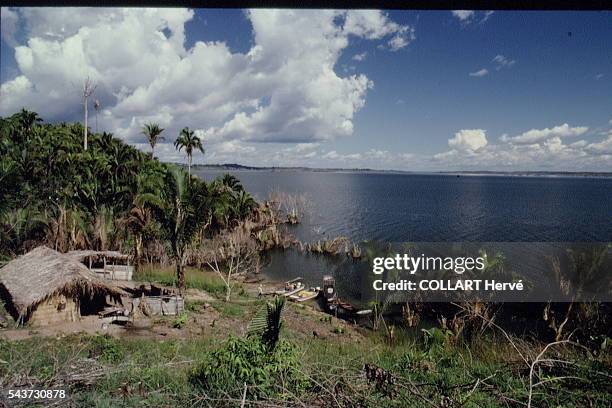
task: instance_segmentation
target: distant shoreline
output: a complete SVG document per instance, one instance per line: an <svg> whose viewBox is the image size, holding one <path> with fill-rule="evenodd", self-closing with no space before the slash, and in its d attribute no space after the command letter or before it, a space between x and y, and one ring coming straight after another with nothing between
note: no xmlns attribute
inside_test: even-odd
<svg viewBox="0 0 612 408"><path fill-rule="evenodd" d="M499 176L522 177L574 177L597 178L612 178L612 172L588 172L542 171L416 171L394 170L379 170L367 168L323 168L276 166L249 166L231 163L225 164L204 164L192 165L192 170L217 170L240 171L291 171L326 172L365 173L392 174L434 175L459 176ZM180 166L185 166L181 163L174 163Z"/></svg>

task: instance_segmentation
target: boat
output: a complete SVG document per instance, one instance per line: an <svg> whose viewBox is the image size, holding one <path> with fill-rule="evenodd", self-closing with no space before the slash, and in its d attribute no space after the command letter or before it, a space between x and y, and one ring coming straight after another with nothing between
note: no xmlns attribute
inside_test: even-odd
<svg viewBox="0 0 612 408"><path fill-rule="evenodd" d="M308 290L305 289L295 294L289 296L290 299L295 301L298 302L303 302L317 298L319 295L320 291L317 290L313 288L311 288Z"/></svg>
<svg viewBox="0 0 612 408"><path fill-rule="evenodd" d="M277 295L281 295L285 297L289 297L298 293L305 290L305 288L303 285L291 290L279 290L275 292Z"/></svg>
<svg viewBox="0 0 612 408"><path fill-rule="evenodd" d="M263 292L260 287L260 295L277 295L287 297L294 295L306 289L306 288L302 282L303 278L299 277L285 282L283 288L265 292Z"/></svg>
<svg viewBox="0 0 612 408"><path fill-rule="evenodd" d="M342 316L349 317L366 316L372 313L372 309L359 309L347 301L337 298L332 301L328 302L326 306L328 312L335 315L339 317Z"/></svg>

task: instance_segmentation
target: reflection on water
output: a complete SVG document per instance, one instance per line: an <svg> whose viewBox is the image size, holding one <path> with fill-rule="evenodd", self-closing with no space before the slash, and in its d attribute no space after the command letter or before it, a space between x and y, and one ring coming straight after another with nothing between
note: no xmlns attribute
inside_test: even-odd
<svg viewBox="0 0 612 408"><path fill-rule="evenodd" d="M483 176L456 177L443 175L293 171L234 171L245 187L261 201L273 190L307 195L311 203L309 213L292 232L303 242L343 235L355 241L372 240L392 242L454 242L463 241L486 242L612 242L612 178L517 177ZM210 180L225 171L197 171L201 177Z"/></svg>
<svg viewBox="0 0 612 408"><path fill-rule="evenodd" d="M231 171L258 200L265 200L273 190L307 195L310 203L308 212L298 225L287 227L289 232L304 243L344 236L355 242L374 241L398 243L403 242L486 242L504 245L503 252L509 268L542 280L550 270L550 257L563 246L557 242L612 242L612 178L471 176L465 177L425 174L366 173L297 171ZM311 286L320 286L323 275L334 274L340 294L356 302L370 300L371 271L342 257L330 257L289 250L284 252L271 252L263 273L276 280L285 280L300 276ZM208 180L228 172L213 170L195 170L198 175Z"/></svg>
<svg viewBox="0 0 612 408"><path fill-rule="evenodd" d="M344 298L361 307L374 300L381 300L393 294L395 301L417 300L414 293L403 292L377 292L372 287L375 278L387 282L395 282L401 280L442 279L491 279L501 282L522 282L526 289L522 292L471 293L480 300L499 301L550 301L587 300L612 301L612 246L608 244L587 243L440 243L394 244L369 242L362 245L364 255L361 260L355 260L345 255L326 255L301 252L294 248L270 251L265 254L263 272L267 277L280 281L301 277L307 286L322 286L323 275L332 275L335 279L338 293ZM375 257L392 257L405 254L412 257L434 257L459 259L463 257L484 257L488 266L485 271L457 275L452 271L420 270L413 275L405 271L391 270L379 275L372 273L372 262ZM458 292L421 292L422 301L458 301L464 299L465 294Z"/></svg>

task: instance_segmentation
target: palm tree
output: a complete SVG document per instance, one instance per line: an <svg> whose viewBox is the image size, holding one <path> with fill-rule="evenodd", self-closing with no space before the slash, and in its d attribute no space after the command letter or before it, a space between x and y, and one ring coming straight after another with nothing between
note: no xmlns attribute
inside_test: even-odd
<svg viewBox="0 0 612 408"><path fill-rule="evenodd" d="M244 190L239 180L233 175L229 174L225 174L221 179L222 184L231 188L231 190L238 191Z"/></svg>
<svg viewBox="0 0 612 408"><path fill-rule="evenodd" d="M147 230L151 224L152 218L150 209L144 206L144 201L141 196L136 196L133 202L133 206L126 215L119 220L119 223L127 228L134 238L134 255L135 265L138 271L142 258L144 243L147 234Z"/></svg>
<svg viewBox="0 0 612 408"><path fill-rule="evenodd" d="M196 136L194 131L190 130L187 126L181 130L179 135L174 144L175 148L180 151L181 151L184 147L188 158L188 173L190 177L190 171L193 153L194 149L198 149L204 154L204 149L201 140Z"/></svg>
<svg viewBox="0 0 612 408"><path fill-rule="evenodd" d="M27 132L30 132L34 126L41 122L42 120L36 112L25 110L27 109L23 109L19 114L19 122L24 130Z"/></svg>
<svg viewBox="0 0 612 408"><path fill-rule="evenodd" d="M171 167L164 178L164 189L159 197L152 194L143 195L141 199L146 202L153 208L155 216L160 225L162 233L169 244L171 255L176 264L176 270L179 289L183 294L185 287L184 267L186 260L186 251L193 241L200 228L205 221L207 212L205 208L206 196L204 183L190 183L187 175L181 168Z"/></svg>
<svg viewBox="0 0 612 408"><path fill-rule="evenodd" d="M233 201L233 208L235 213L238 218L243 219L250 215L254 210L257 206L257 202L255 200L248 192L242 190L234 194Z"/></svg>
<svg viewBox="0 0 612 408"><path fill-rule="evenodd" d="M165 130L156 123L148 123L143 126L142 130L142 134L144 134L147 138L152 150L152 158L154 155L154 149L158 141L165 139L160 134Z"/></svg>

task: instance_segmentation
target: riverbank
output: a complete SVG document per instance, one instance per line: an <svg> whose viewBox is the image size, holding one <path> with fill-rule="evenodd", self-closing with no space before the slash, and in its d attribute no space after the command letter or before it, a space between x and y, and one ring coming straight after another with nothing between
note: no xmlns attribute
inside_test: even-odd
<svg viewBox="0 0 612 408"><path fill-rule="evenodd" d="M331 172L344 173L366 173L420 175L479 176L503 176L526 177L579 177L612 178L612 172L579 172L557 171L486 171L482 170L466 171L412 171L393 169L350 168L323 168L301 167L292 167L280 166L276 167L260 166L249 166L232 163L224 164L198 164L193 166L194 170L207 171L205 170L220 171L269 171L280 172L284 171L293 172L299 171L304 172L327 173Z"/></svg>
<svg viewBox="0 0 612 408"><path fill-rule="evenodd" d="M4 330L0 330L0 388L45 388L66 389L68 397L60 406L115 406L239 406L242 402L245 381L249 390L243 406L346 406L519 407L528 404L530 368L547 343L510 335L491 327L469 340L454 336L449 329L432 328L424 330L396 325L387 330L370 330L329 316L306 304L287 303L282 314L281 340L286 348L295 349L297 358L280 356L285 371L300 376L300 387L278 381L272 384L240 376L228 381L222 389L207 389L197 380L200 367L213 363L233 340L246 338L248 325L266 301L257 296L259 283L238 282L232 301L224 302L223 285L213 272L187 268L186 273L186 314L179 316L158 317L141 322L136 328L82 333L53 333L25 327L17 330L28 334L19 340L7 340ZM534 406L606 406L611 390L612 360L609 352L588 352L568 342L551 346L548 357L569 362L561 365L546 363L540 366L538 381L549 380L531 390ZM172 276L172 268L151 267L137 278L147 275L151 281L161 284ZM9 406L43 406L43 402L11 402ZM237 359L246 358L238 347L230 354ZM259 365L243 363L246 370L257 370ZM273 288L276 282L263 282Z"/></svg>

